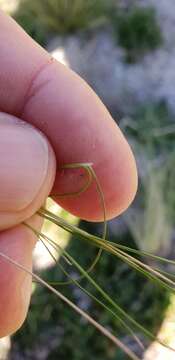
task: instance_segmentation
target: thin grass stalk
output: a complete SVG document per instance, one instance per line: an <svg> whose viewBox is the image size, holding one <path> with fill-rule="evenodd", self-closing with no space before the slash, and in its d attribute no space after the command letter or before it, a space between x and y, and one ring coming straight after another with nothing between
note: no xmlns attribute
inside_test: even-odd
<svg viewBox="0 0 175 360"><path fill-rule="evenodd" d="M110 308L96 297L80 285L79 281L76 280L72 278L60 263L58 263L56 259L48 247L45 243L41 237L40 240L49 253L51 257L52 257L56 264L62 271L71 281L71 283L73 283L77 286L92 299L96 301L99 304L106 310L109 312L116 318L120 325L121 326L126 329L126 330L133 338L137 343L142 350L146 349L145 348L143 344L138 337L139 336L136 336L131 328ZM58 282L49 282L49 284L56 286L61 284L62 286L62 283ZM48 241L53 247L55 250L56 248L53 243L52 243Z"/></svg>
<svg viewBox="0 0 175 360"><path fill-rule="evenodd" d="M83 310L75 305L72 301L67 298L60 292L50 285L37 275L17 262L1 252L0 251L0 256L5 260L10 263L14 265L19 269L22 270L30 275L38 282L49 290L70 307L76 311L77 313L83 317L91 324L110 340L118 347L123 351L133 360L139 360L139 358L126 346L115 336L104 327L101 325L93 318Z"/></svg>
<svg viewBox="0 0 175 360"><path fill-rule="evenodd" d="M60 194L54 194L51 196L56 197L67 197L78 196L83 193L88 189L94 179L96 185L97 191L99 195L99 198L102 210L104 223L104 226L102 238L105 243L106 239L107 233L107 228L106 211L104 195L99 181L94 170L93 171L92 163L71 163L73 164L68 164L61 166L61 169L77 169L82 168L86 171L87 175L87 180L85 184L79 191L75 192L71 192ZM90 266L86 271L89 273L94 269L100 258L102 253L102 247L99 247L98 253L97 254L94 260ZM67 285L71 283L71 281L67 281L62 284ZM81 281L84 276L81 276L77 280ZM45 211L45 209L41 209L41 211Z"/></svg>
<svg viewBox="0 0 175 360"><path fill-rule="evenodd" d="M145 328L139 323L136 321L129 315L113 300L110 297L90 276L76 261L74 258L72 258L68 252L63 249L62 248L63 253L65 253L72 263L88 280L103 297L106 301L110 304L123 316L125 320L129 321L132 325L142 332L150 339L156 341L163 346L173 351L175 351L174 349L164 343ZM45 235L32 228L31 226L26 224L36 235L41 237L46 240L53 243L57 248L58 246L59 245Z"/></svg>
<svg viewBox="0 0 175 360"><path fill-rule="evenodd" d="M167 288L167 285L162 281L159 279L158 281L158 277L169 283L171 283L171 285L175 286L175 282L174 282L149 266L138 260L123 252L119 249L116 251L117 244L114 249L110 242L108 242L102 243L101 238L98 237L93 235L89 234L83 230L82 230L75 226L73 226L67 223L62 219L58 217L54 216L52 217L51 213L49 211L45 210L43 214L43 211L38 213L46 219L52 221L57 225L61 227L65 230L70 232L70 233L80 237L91 242L91 244L102 247L105 250L113 254L118 256L119 252L120 253L131 260L143 267L153 274L158 276L156 277L152 275L151 278L156 281L160 283L163 286ZM175 289L172 288L168 286L168 290L175 291ZM146 273L144 274L148 276L148 272L144 272ZM140 269L140 267L138 268L136 269Z"/></svg>

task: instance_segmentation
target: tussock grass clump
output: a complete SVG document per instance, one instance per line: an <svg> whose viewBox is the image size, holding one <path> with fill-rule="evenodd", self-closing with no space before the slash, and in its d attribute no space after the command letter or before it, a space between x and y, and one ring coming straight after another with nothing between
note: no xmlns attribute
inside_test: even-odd
<svg viewBox="0 0 175 360"><path fill-rule="evenodd" d="M92 26L96 26L102 23L106 20L106 15L108 11L109 7L111 7L110 3L104 0L65 0L26 0L20 0L18 8L14 16L17 22L33 37L39 42L44 43L49 33L50 34L65 34L72 33L78 30L85 29Z"/></svg>
<svg viewBox="0 0 175 360"><path fill-rule="evenodd" d="M163 40L160 28L156 18L156 15L154 9L150 7L150 8L137 7L133 5L129 9L125 9L118 11L116 15L113 16L113 24L116 35L120 46L124 48L126 52L126 62L134 62L138 60L141 56L150 51L157 49L161 45Z"/></svg>

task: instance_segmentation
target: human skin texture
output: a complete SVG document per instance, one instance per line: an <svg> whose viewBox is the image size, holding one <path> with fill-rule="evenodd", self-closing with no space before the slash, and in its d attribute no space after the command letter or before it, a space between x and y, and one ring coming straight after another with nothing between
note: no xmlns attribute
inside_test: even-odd
<svg viewBox="0 0 175 360"><path fill-rule="evenodd" d="M86 173L81 169L61 169L65 164L80 163L92 163L104 195L107 215L108 219L115 217L125 210L133 200L137 187L137 173L134 157L128 144L118 127L105 107L95 93L79 76L56 61L43 49L37 44L8 16L0 11L0 170L0 253L4 253L20 263L28 269L32 269L32 251L36 241L34 234L21 223L26 220L39 230L41 226L41 219L35 213L41 206L49 194L56 194L79 191L86 182ZM31 277L0 257L0 337L13 333L20 327L26 316L30 299L31 289ZM59 204L73 214L81 218L92 221L103 221L103 215L95 182L81 195L72 197L53 197Z"/></svg>

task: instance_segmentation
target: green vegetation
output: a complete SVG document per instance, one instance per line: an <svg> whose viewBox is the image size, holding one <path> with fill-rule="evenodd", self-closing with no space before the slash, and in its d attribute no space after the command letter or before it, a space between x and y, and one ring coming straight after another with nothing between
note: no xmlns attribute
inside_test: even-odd
<svg viewBox="0 0 175 360"><path fill-rule="evenodd" d="M131 6L130 9L126 10L119 11L112 17L114 30L120 46L124 48L126 52L126 62L133 62L139 59L143 55L149 51L157 48L161 45L162 41L162 37L160 28L157 22L155 12L153 8L146 8Z"/></svg>
<svg viewBox="0 0 175 360"><path fill-rule="evenodd" d="M166 254L170 252L175 212L175 200L174 189L175 167L175 153L174 149L175 135L175 126L173 118L166 108L165 104L162 103L157 105L152 105L146 106L138 111L136 115L126 123L122 125L128 136L135 151L138 161L140 177L140 185L135 205L124 216L138 246L143 249L155 252L160 251Z"/></svg>
<svg viewBox="0 0 175 360"><path fill-rule="evenodd" d="M88 324L63 304L56 299L54 295L37 285L33 296L27 323L24 325L23 330L18 332L12 342L14 349L17 345L19 350L23 355L26 360L28 359L27 355L29 350L36 354L38 349L46 346L48 351L47 360L63 359L82 360L94 360L98 358L102 360L126 360L127 356L115 348L109 341L98 334L95 329ZM113 299L116 299L122 307L150 330L156 333L161 323L165 311L169 302L169 294L164 290L157 287L131 269L125 264L115 258L104 253L93 275L98 284L106 289ZM71 297L77 305L81 306L94 316L98 321L109 328L113 328L117 336L119 335L123 341L126 337L126 332L118 326L116 319L92 301L73 284L68 287L60 287L66 296ZM77 258L83 267L87 268L96 254L96 250L90 244L85 252L84 249L86 244L82 241L72 237L68 250L73 257ZM42 273L42 276L49 281L65 280L64 275L61 274L58 267L54 266L53 268ZM130 246L134 246L131 236L127 233L124 239L116 238L110 239ZM81 284L88 290L92 292L92 286L84 279ZM84 223L83 228L87 229L93 233L95 227ZM69 265L64 265L72 276L73 274ZM93 294L98 296L94 289ZM77 255L84 253L83 257ZM130 336L127 341L132 341ZM47 338L48 344L44 344Z"/></svg>
<svg viewBox="0 0 175 360"><path fill-rule="evenodd" d="M168 154L174 150L175 130L174 116L169 112L165 103L163 102L156 104L145 104L144 106L137 110L135 114L127 121L125 120L121 125L124 130L129 137L136 143L140 146L144 147L145 153L151 158L157 157Z"/></svg>
<svg viewBox="0 0 175 360"><path fill-rule="evenodd" d="M44 43L49 35L50 34L63 34L72 33L76 31L100 24L106 19L106 14L110 6L107 1L103 0L64 0L25 0L21 0L18 8L14 16L17 22L36 40L40 43Z"/></svg>

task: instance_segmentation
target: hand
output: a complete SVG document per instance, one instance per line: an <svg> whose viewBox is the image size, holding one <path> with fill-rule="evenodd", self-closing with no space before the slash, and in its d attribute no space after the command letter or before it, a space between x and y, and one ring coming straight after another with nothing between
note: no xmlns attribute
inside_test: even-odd
<svg viewBox="0 0 175 360"><path fill-rule="evenodd" d="M104 106L95 94L81 78L51 58L49 54L32 40L11 18L0 12L0 181L0 251L31 270L32 264L32 251L36 241L35 235L21 223L26 219L35 227L40 228L41 224L39 217L34 215L44 202L51 190L55 178L53 192L76 191L82 187L82 179L79 175L79 171L74 170L60 171L59 164L66 164L78 162L91 162L101 184L104 194L108 218L112 218L126 209L134 197L137 186L137 178L135 162L129 146L117 126ZM26 317L31 293L31 277L0 257L0 337L10 334L20 327ZM72 213L82 218L94 221L103 220L103 216L99 203L99 196L93 184L86 192L77 197L60 199L59 204Z"/></svg>

